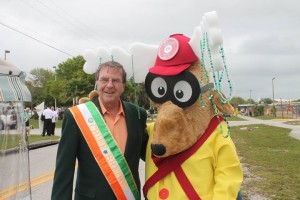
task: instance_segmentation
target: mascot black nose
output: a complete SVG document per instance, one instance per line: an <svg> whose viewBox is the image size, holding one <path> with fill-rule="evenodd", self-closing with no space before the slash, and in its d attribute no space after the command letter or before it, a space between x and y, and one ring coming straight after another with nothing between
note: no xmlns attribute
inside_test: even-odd
<svg viewBox="0 0 300 200"><path fill-rule="evenodd" d="M151 144L152 153L157 156L161 156L165 154L166 153L166 149L164 145L160 144Z"/></svg>

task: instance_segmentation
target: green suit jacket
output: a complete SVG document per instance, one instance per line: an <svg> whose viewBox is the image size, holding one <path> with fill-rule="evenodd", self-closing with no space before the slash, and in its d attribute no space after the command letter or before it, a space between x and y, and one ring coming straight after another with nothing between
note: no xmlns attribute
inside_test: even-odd
<svg viewBox="0 0 300 200"><path fill-rule="evenodd" d="M78 160L78 164L75 194L74 193L75 200L101 199L110 200L116 198L101 170L95 160L70 110L67 110L64 115L64 119L62 127L62 133L57 153L56 164L51 200L68 200L72 199L73 187L73 182L76 158ZM147 115L145 110L130 103L126 102L122 102L125 114L128 136L124 155L132 173L139 190L140 188L140 182L138 169L139 167L139 160L141 157L144 161L148 136L146 129L146 125ZM102 115L98 99L93 101Z"/></svg>

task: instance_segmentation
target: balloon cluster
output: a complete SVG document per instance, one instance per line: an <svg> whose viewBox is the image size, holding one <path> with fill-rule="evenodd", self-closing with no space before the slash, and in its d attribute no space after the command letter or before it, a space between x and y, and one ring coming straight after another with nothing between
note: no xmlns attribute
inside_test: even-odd
<svg viewBox="0 0 300 200"><path fill-rule="evenodd" d="M126 52L125 50L120 47L114 46L108 49L103 47L98 48L96 51L89 49L85 51L83 56L86 61L83 67L83 69L87 74L91 74L95 73L99 65L105 62L113 60L122 64L124 68L127 73L128 80L133 77L134 78L134 82L139 83L143 82L145 77L148 72L147 70L154 64L158 46L141 43L133 43L130 47L130 53Z"/></svg>
<svg viewBox="0 0 300 200"><path fill-rule="evenodd" d="M229 98L231 97L232 89L226 64L223 47L223 39L218 16L215 10L204 14L199 26L195 27L194 32L189 43L195 53L201 61L203 67L204 67L207 74L207 80L209 83L213 77L216 90L221 94L221 84L223 77L224 71L228 80L230 93ZM109 48L99 47L96 51L90 49L85 51L83 55L86 61L83 67L83 69L86 73L91 74L95 73L99 65L107 61L113 60L121 63L124 67L128 75L128 79L133 78L134 82L139 83L144 81L149 69L154 65L158 49L158 45L152 45L141 43L133 43L130 47L128 52L121 48L122 47L113 46Z"/></svg>
<svg viewBox="0 0 300 200"><path fill-rule="evenodd" d="M222 33L220 25L219 18L216 11L211 11L213 12L208 12L204 14L201 21L199 26L195 27L193 35L189 43L197 56L201 59L201 63L205 70L207 74L207 80L211 81L212 78L215 85L215 89L216 89L225 103L231 98L232 94L232 87L227 66L226 63L223 45L223 40ZM227 81L229 88L229 94L227 99L224 99L221 90L221 83L223 80L225 73Z"/></svg>

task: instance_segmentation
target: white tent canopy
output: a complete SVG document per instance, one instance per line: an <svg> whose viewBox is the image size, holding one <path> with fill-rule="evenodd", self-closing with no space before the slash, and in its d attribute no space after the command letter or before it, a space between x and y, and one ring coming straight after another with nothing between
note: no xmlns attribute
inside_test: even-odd
<svg viewBox="0 0 300 200"><path fill-rule="evenodd" d="M0 59L0 102L3 101L23 101L30 102L31 100L31 95L28 89L25 84L25 80L26 74L10 63L6 61Z"/></svg>
<svg viewBox="0 0 300 200"><path fill-rule="evenodd" d="M29 158L28 138L25 132L24 107L24 101L31 102L31 94L25 84L25 78L26 74L10 63L0 59L0 164L1 168L0 173L0 199L12 199L19 200L17 199L27 200L31 199L31 194Z"/></svg>

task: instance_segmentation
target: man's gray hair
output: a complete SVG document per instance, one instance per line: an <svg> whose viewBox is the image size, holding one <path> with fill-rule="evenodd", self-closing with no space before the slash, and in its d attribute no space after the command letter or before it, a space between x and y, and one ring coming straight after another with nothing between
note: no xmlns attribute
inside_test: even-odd
<svg viewBox="0 0 300 200"><path fill-rule="evenodd" d="M99 74L101 70L103 67L107 67L112 68L117 70L121 69L122 71L123 76L122 77L123 80L122 81L125 85L126 83L126 77L127 75L125 70L123 66L119 63L115 61L107 61L109 62L102 63L98 68L95 74L95 77L97 81L99 78Z"/></svg>

